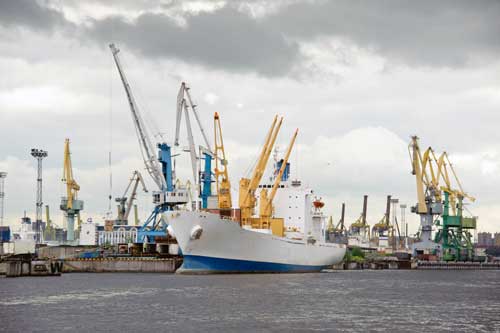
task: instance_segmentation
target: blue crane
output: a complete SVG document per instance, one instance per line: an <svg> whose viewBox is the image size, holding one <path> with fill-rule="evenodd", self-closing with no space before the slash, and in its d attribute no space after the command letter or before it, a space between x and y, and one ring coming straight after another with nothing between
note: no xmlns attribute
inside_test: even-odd
<svg viewBox="0 0 500 333"><path fill-rule="evenodd" d="M154 242L155 236L166 236L167 224L161 217L161 213L166 211L173 210L175 206L186 204L189 198L187 188L177 187L174 184L171 147L165 143L161 143L157 144L158 154L155 153L155 148L150 137L124 72L118 55L119 49L113 44L109 44L110 48L127 96L143 159L146 169L151 177L158 187L158 191L153 191L153 201L155 208L138 232L138 242Z"/></svg>

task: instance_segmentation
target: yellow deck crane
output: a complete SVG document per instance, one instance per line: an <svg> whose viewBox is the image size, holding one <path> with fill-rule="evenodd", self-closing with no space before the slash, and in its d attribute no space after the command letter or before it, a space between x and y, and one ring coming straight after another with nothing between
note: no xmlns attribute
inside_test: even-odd
<svg viewBox="0 0 500 333"><path fill-rule="evenodd" d="M278 121L278 116L275 116L269 132L268 132L261 152L251 178L241 178L239 185L239 205L241 212L241 224L249 226L252 224L252 217L256 202L255 192L262 178L267 163L282 123L283 117Z"/></svg>
<svg viewBox="0 0 500 333"><path fill-rule="evenodd" d="M262 188L260 195L260 216L258 220L258 228L271 228L273 234L282 237L284 234L284 222L283 218L276 218L272 217L273 213L273 201L285 170L294 144L298 133L298 128L292 137L291 141L288 147L284 158L277 176L276 177L273 186L269 195L266 188Z"/></svg>
<svg viewBox="0 0 500 333"><path fill-rule="evenodd" d="M74 218L79 215L79 213L83 208L83 201L77 199L77 195L80 187L74 179L71 160L70 147L69 145L70 143L69 139L65 139L64 154L63 175L62 180L66 187L66 196L61 199L60 209L66 213L67 219L67 241L74 241Z"/></svg>
<svg viewBox="0 0 500 333"><path fill-rule="evenodd" d="M227 216L231 214L232 203L231 192L231 186L228 174L227 163L224 146L219 114L215 111L214 118L214 149L215 169L214 169L218 202L218 207L222 216Z"/></svg>

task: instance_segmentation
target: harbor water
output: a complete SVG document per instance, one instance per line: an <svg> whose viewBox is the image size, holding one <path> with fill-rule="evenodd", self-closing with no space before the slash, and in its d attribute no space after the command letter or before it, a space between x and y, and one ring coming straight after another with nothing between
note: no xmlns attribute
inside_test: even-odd
<svg viewBox="0 0 500 333"><path fill-rule="evenodd" d="M53 331L101 332L228 331L297 331L310 330L355 332L370 331L393 332L432 332L439 331L462 332L500 332L500 271L381 271L340 271L310 274L297 274L181 276L173 274L82 273L64 274L60 277L14 278L0 278L0 331L10 332Z"/></svg>

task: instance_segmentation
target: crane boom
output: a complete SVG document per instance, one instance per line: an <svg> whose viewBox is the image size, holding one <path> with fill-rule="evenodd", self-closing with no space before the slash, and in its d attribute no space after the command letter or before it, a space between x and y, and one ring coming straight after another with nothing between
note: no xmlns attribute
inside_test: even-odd
<svg viewBox="0 0 500 333"><path fill-rule="evenodd" d="M198 113L196 109L197 104L196 106L193 102L189 91L190 89L183 81L184 86L184 90L187 97L187 99L192 110L195 116L195 118L197 122L206 145L206 148L210 151L211 151L211 147L206 134L200 120Z"/></svg>
<svg viewBox="0 0 500 333"><path fill-rule="evenodd" d="M272 204L272 202L276 194L279 185L281 181L282 177L287 165L290 155L298 134L298 130L297 128L293 136L289 145L282 164L278 174L273 185L273 187L269 196L269 202L266 204L268 205Z"/></svg>
<svg viewBox="0 0 500 333"><path fill-rule="evenodd" d="M195 184L197 188L198 183L197 170L197 158L196 151L192 129L189 115L188 111L188 107L186 103L184 102L183 104L185 112L186 125L188 134L189 149L190 153L192 170L193 174L193 179L195 183Z"/></svg>
<svg viewBox="0 0 500 333"><path fill-rule="evenodd" d="M175 138L174 142L177 147L179 145L180 125L182 116L182 112L185 107L186 110L189 106L193 112L203 138L207 149L211 152L211 147L205 131L200 120L198 113L196 109L197 105L194 104L189 91L190 89L185 82L182 82L177 97L176 127ZM184 96L187 96L187 101L186 99ZM186 113L187 116L187 110Z"/></svg>
<svg viewBox="0 0 500 333"><path fill-rule="evenodd" d="M265 170L266 165L275 142L276 138L281 126L283 118L282 117L276 125L278 117L276 115L270 129L266 136L265 142L258 160L251 178L241 178L239 192L239 204L241 212L241 220L243 224L249 224L251 223L250 219L256 203L255 195L255 191L261 180Z"/></svg>
<svg viewBox="0 0 500 333"><path fill-rule="evenodd" d="M109 44L110 48L124 88L126 93L139 142L146 169L161 191L166 188L166 181L162 172L162 168L155 153L154 147L143 121L133 95L131 89L121 65L121 64L118 54L120 50L113 44Z"/></svg>
<svg viewBox="0 0 500 333"><path fill-rule="evenodd" d="M412 161L412 174L416 175L417 199L418 197L417 209L418 213L427 213L427 205L425 201L424 178L423 173L424 175L424 170L422 170L422 159L418 142L418 136L412 136L412 140L409 147L412 151L411 155Z"/></svg>
<svg viewBox="0 0 500 333"><path fill-rule="evenodd" d="M185 102L184 95L185 85L183 81L180 88L177 96L176 115L176 127L174 144L175 146L179 146L180 127L181 123L183 110L184 108L183 106Z"/></svg>
<svg viewBox="0 0 500 333"><path fill-rule="evenodd" d="M80 189L80 187L74 179L73 177L73 173L71 159L69 144L69 139L65 139L64 154L64 164L62 181L66 183L67 201L67 206L66 204L67 209L73 209L73 201L77 198L77 194Z"/></svg>
<svg viewBox="0 0 500 333"><path fill-rule="evenodd" d="M267 196L267 189L263 188L261 192L261 206L260 213L262 219L270 218L272 214L272 203L276 194L284 172L286 168L288 161L298 133L298 128L296 130L287 149L286 153L277 176L276 177L270 194Z"/></svg>
<svg viewBox="0 0 500 333"><path fill-rule="evenodd" d="M273 130L271 135L266 139L266 143L259 159L256 167L254 170L250 183L250 189L255 190L258 186L261 180L265 170L269 157L271 153L278 134L282 124L283 118L280 119L275 129L274 125L276 121L276 117L273 123Z"/></svg>

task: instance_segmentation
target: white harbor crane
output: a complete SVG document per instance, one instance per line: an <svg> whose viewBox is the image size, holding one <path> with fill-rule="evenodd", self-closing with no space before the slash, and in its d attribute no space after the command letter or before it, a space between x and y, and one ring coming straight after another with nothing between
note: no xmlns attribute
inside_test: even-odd
<svg viewBox="0 0 500 333"><path fill-rule="evenodd" d="M182 115L184 111L189 146L185 151L189 151L190 155L193 178L196 190L202 199L202 207L207 209L208 196L211 196L211 161L213 158L213 153L204 129L201 122L196 107L198 106L193 103L189 90L191 89L182 81L177 97L176 128L174 145L179 147L179 140ZM189 112L191 110L196 120L204 141L205 147L201 146L199 147L200 155L204 155L205 166L203 172L198 173L198 157L196 147L194 140ZM203 181L203 189L199 188Z"/></svg>
<svg viewBox="0 0 500 333"><path fill-rule="evenodd" d="M135 128L139 142L139 144L146 169L155 183L161 191L166 190L166 180L162 172L162 167L156 156L154 147L151 140L136 103L129 84L121 66L120 60L118 56L119 50L114 44L110 44L109 46L111 50L122 82L127 96Z"/></svg>
<svg viewBox="0 0 500 333"><path fill-rule="evenodd" d="M173 209L175 206L186 204L189 196L186 188L175 185L173 171L171 149L169 145L163 142L156 145L159 150L158 155L155 154L155 148L144 123L128 82L124 73L118 56L119 50L114 44L109 44L110 48L124 88L127 96L143 159L146 169L157 186L159 191L153 191L153 202L156 207L140 229L138 235L138 241L143 242L148 241L153 243L156 236L165 236L167 226L165 221L160 217L162 212Z"/></svg>

